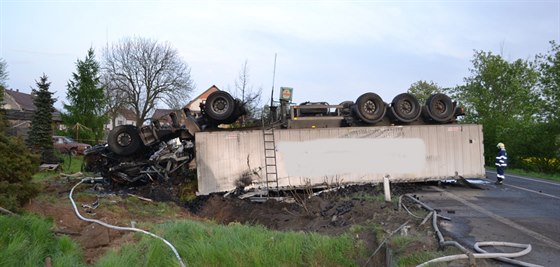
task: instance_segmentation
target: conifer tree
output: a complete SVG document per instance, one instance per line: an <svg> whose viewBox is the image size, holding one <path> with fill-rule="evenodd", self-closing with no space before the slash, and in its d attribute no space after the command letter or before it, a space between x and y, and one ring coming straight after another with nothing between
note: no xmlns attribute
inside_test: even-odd
<svg viewBox="0 0 560 267"><path fill-rule="evenodd" d="M105 113L106 100L104 88L101 85L99 71L100 65L95 59L94 49L90 48L85 59L76 61L77 72L73 73L72 78L67 84L67 98L70 104L65 104L64 107L67 113L62 114L62 119L69 129L75 129L78 123L85 126L93 131L93 137L96 144L103 135L104 126L107 120Z"/></svg>
<svg viewBox="0 0 560 267"><path fill-rule="evenodd" d="M54 150L52 140L52 113L54 109L53 105L54 101L52 97L53 92L49 92L50 82L47 82L48 78L44 73L40 80L36 82L38 89L33 89L32 93L34 96L34 104L36 108L31 121L31 128L28 134L27 144L34 153L40 154L41 158L41 162L48 163L57 163L58 159L54 155Z"/></svg>

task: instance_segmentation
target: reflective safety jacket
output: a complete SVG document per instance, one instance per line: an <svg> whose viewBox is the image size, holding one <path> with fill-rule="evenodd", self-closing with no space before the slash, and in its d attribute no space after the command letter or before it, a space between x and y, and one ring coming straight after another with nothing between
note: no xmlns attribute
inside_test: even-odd
<svg viewBox="0 0 560 267"><path fill-rule="evenodd" d="M500 149L497 156L496 155L496 159L495 163L496 167L500 167L504 168L507 167L508 158L507 157L507 153L505 149Z"/></svg>

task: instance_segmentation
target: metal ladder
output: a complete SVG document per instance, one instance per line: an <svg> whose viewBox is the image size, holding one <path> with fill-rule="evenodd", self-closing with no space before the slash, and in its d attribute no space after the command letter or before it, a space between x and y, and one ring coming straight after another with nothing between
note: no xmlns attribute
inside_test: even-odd
<svg viewBox="0 0 560 267"><path fill-rule="evenodd" d="M265 175L266 189L268 194L270 187L275 186L277 192L278 190L278 177L277 170L276 149L274 133L274 128L267 129L263 126L264 153L265 157Z"/></svg>

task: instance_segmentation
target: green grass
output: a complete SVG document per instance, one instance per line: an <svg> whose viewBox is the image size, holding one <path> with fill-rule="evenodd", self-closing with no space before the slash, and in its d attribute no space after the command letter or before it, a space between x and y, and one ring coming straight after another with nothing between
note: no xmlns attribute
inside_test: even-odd
<svg viewBox="0 0 560 267"><path fill-rule="evenodd" d="M394 265L398 267L403 267L416 266L426 262L440 257L452 255L463 254L458 248L454 247L446 247L443 251L437 250L439 251L420 250L408 255L396 258ZM449 264L445 263L434 263L429 266L449 266ZM462 265L456 265L459 266L464 266Z"/></svg>
<svg viewBox="0 0 560 267"><path fill-rule="evenodd" d="M507 175L510 174L518 175L537 178L556 181L560 181L560 174L547 174L534 172L526 171L522 169L511 169L507 168L505 172L507 179ZM491 166L486 166L486 170L492 171L496 172L496 168Z"/></svg>
<svg viewBox="0 0 560 267"><path fill-rule="evenodd" d="M0 266L44 266L46 257L51 257L53 266L84 266L80 249L69 237L56 237L50 230L53 224L49 221L32 215L24 215L22 216L0 216Z"/></svg>
<svg viewBox="0 0 560 267"><path fill-rule="evenodd" d="M132 196L128 196L130 197L123 198L119 200L119 206L117 203L109 201L104 201L102 200L101 204L108 206L110 210L120 213L127 213L133 216L166 216L179 213L182 208L178 206L171 202L148 202L144 201ZM125 207L124 209L120 207L121 205Z"/></svg>
<svg viewBox="0 0 560 267"><path fill-rule="evenodd" d="M395 266L399 267L403 267L416 266L423 263L439 257L441 257L447 255L441 252L427 251L419 251L410 255L398 258L395 263Z"/></svg>
<svg viewBox="0 0 560 267"><path fill-rule="evenodd" d="M508 173L513 174L524 176L534 177L544 179L558 181L560 181L560 174L548 174L532 172L527 171L520 169L507 169L506 172L506 176Z"/></svg>
<svg viewBox="0 0 560 267"><path fill-rule="evenodd" d="M83 162L83 156L70 156L66 155L63 157L64 161L62 165L63 171L65 173L71 173L80 172Z"/></svg>
<svg viewBox="0 0 560 267"><path fill-rule="evenodd" d="M363 244L357 243L348 235L333 237L312 233L271 231L261 226L246 226L239 224L221 225L210 223L184 220L155 225L151 224L141 224L144 228L166 239L174 245L185 262L188 266L355 266L358 258L365 258L366 252ZM44 266L46 257L51 257L53 266L86 266L79 246L67 236L58 237L51 232L52 221L32 215L22 216L0 216L0 266ZM160 240L141 234L136 234L136 243L126 244L119 248L111 250L95 262L95 266L179 266L177 259L169 247Z"/></svg>
<svg viewBox="0 0 560 267"><path fill-rule="evenodd" d="M186 264L190 266L355 266L355 258L366 255L363 246L357 246L349 235L335 237L323 236L312 233L290 232L281 232L271 231L259 226L246 226L239 224L221 225L191 221L178 221L155 226L154 232L161 235L174 245ZM178 266L178 262L170 249L159 240L143 235L139 243L125 246L118 251L113 250L97 262L96 266Z"/></svg>
<svg viewBox="0 0 560 267"><path fill-rule="evenodd" d="M66 155L62 155L61 157L65 160L62 164L61 162L62 171L63 173L70 174L74 173L82 171L81 170L81 169L83 161L83 156L76 156L74 157ZM33 176L33 180L36 181L41 181L55 177L59 175L59 173L58 172L48 171L43 171L41 172L35 173Z"/></svg>

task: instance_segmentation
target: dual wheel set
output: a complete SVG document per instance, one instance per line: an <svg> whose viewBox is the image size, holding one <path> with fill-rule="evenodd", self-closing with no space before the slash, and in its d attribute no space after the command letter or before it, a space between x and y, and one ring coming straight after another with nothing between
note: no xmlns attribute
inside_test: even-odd
<svg viewBox="0 0 560 267"><path fill-rule="evenodd" d="M409 93L403 93L396 96L390 104L385 103L380 96L371 92L363 94L357 98L356 102L348 101L341 103L343 107L341 111L346 116L351 116L367 124L373 125L383 120L386 115L394 122L403 123L410 123L418 120L421 115L426 121L434 123L445 123L452 122L457 115L463 115L459 108L456 105L447 95L439 93L431 95L427 100L423 107L414 95ZM201 107L205 124L219 125L220 124L229 124L234 122L241 116L246 113L245 107L241 100L233 98L230 94L224 91L216 91L209 95L206 101ZM110 132L108 138L108 144L111 150L117 154L125 156L132 155L144 146L137 127L130 125L124 125L117 127Z"/></svg>
<svg viewBox="0 0 560 267"><path fill-rule="evenodd" d="M433 94L427 100L423 107L414 95L409 93L403 93L396 96L390 104L385 103L380 96L374 93L369 92L359 96L355 103L348 101L341 103L345 108L349 108L353 116L368 124L375 124L383 120L387 112L391 120L403 123L410 123L416 121L422 115L425 120L437 123L447 123L453 121L457 115L461 113L454 102L447 95L440 93Z"/></svg>

